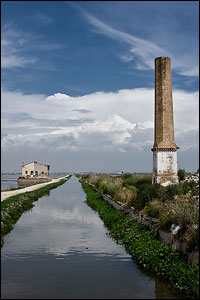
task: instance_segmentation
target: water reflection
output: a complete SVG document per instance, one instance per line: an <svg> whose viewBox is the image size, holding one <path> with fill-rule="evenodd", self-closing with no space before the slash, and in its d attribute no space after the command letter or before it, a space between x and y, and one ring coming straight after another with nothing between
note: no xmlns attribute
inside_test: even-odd
<svg viewBox="0 0 200 300"><path fill-rule="evenodd" d="M87 206L85 202L85 195L77 178L73 177L67 183L51 191L49 196L44 196L35 203L35 207L30 211L24 214L16 224L14 229L5 239L5 243L2 252L2 299L23 299L96 299L165 299L164 290L170 299L182 298L178 295L174 295L172 290L168 288L166 283L154 278L149 274L140 270L125 251L123 246L115 243L110 237L97 213Z"/></svg>

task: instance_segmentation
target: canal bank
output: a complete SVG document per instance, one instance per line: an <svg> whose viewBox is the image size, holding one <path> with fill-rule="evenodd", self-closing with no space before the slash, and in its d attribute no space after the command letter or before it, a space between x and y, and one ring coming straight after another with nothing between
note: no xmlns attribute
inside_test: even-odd
<svg viewBox="0 0 200 300"><path fill-rule="evenodd" d="M1 252L2 258L2 299L184 299L183 295L175 292L168 282L138 266L126 251L123 245L118 244L109 234L98 214L86 204L86 196L77 178L73 176L64 184L55 189L51 190L49 195L45 195L36 202L34 207L21 216L11 233L5 237L5 242Z"/></svg>
<svg viewBox="0 0 200 300"><path fill-rule="evenodd" d="M58 177L60 178L51 179L51 181L43 183L41 183L30 186L23 188L10 191L5 191L1 192L1 201L3 201L8 198L24 193L33 191L41 188L50 184L56 183L62 180L68 179L67 178L71 175L65 175L67 176Z"/></svg>
<svg viewBox="0 0 200 300"><path fill-rule="evenodd" d="M163 243L155 238L155 233L147 229L147 227L133 220L129 215L117 206L117 210L103 198L100 192L94 190L94 188L87 184L82 179L81 183L87 195L87 201L90 206L97 211L114 238L124 244L127 251L131 254L138 264L148 269L158 275L169 279L172 285L176 288L186 293L188 297L198 298L199 290L199 269L197 265L188 265L181 256L181 253L175 250L171 247Z"/></svg>

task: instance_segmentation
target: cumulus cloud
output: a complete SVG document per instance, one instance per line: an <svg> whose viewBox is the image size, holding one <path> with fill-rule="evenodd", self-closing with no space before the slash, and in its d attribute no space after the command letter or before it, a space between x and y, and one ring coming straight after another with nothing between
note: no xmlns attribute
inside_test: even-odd
<svg viewBox="0 0 200 300"><path fill-rule="evenodd" d="M20 92L2 91L2 150L7 151L11 149L38 149L55 152L58 151L80 151L82 150L91 152L98 151L108 152L117 151L125 152L130 150L137 151L150 151L153 144L154 110L154 89L140 88L129 90L121 90L114 92L100 92L89 94L79 97L72 97L68 95L59 93L48 96L40 94L36 95L26 95ZM180 90L175 90L173 94L174 104L175 140L177 136L177 144L183 150L192 147L197 149L197 145L191 138L190 132L198 133L198 92L188 92ZM83 114L87 114L87 118L83 118Z"/></svg>

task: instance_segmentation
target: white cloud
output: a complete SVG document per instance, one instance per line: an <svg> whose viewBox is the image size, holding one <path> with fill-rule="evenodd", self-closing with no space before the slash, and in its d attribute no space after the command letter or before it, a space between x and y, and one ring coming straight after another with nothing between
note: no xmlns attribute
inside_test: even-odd
<svg viewBox="0 0 200 300"><path fill-rule="evenodd" d="M180 75L191 76L199 76L199 66L197 66L187 69L183 68L185 67L180 67L180 71L178 72Z"/></svg>
<svg viewBox="0 0 200 300"><path fill-rule="evenodd" d="M144 122L138 122L138 127L139 129L143 129L154 128L154 122L148 121Z"/></svg>
<svg viewBox="0 0 200 300"><path fill-rule="evenodd" d="M43 25L48 25L54 22L54 20L42 12L37 12L34 16L34 21L38 21L39 22Z"/></svg>
<svg viewBox="0 0 200 300"><path fill-rule="evenodd" d="M182 90L175 90L173 94L174 112L174 119L175 127L177 132L182 133L194 130L198 130L199 128L199 92L186 92Z"/></svg>
<svg viewBox="0 0 200 300"><path fill-rule="evenodd" d="M166 47L162 47L155 43L147 39L143 39L135 36L135 35L127 33L123 31L118 30L105 23L93 16L89 13L83 8L77 5L75 5L86 19L93 27L93 30L95 33L104 35L120 43L124 43L128 48L129 53L124 54L119 56L122 61L125 62L133 61L135 63L134 67L139 70L146 70L154 68L154 61L155 57L166 56L170 57L173 62L172 67L175 71L181 75L192 76L199 76L198 57L197 55L195 60L193 55L179 51L176 53L174 52L172 47L172 51L170 51L166 40Z"/></svg>
<svg viewBox="0 0 200 300"><path fill-rule="evenodd" d="M129 53L128 54L124 54L119 56L122 61L124 62L128 62L133 60L134 56L133 54Z"/></svg>
<svg viewBox="0 0 200 300"><path fill-rule="evenodd" d="M27 59L27 58L14 55L11 55L7 56L3 54L2 56L2 60L1 67L4 68L11 69L9 68L19 67L23 67L30 63L34 63L38 60L34 58L31 58Z"/></svg>
<svg viewBox="0 0 200 300"><path fill-rule="evenodd" d="M20 92L16 92L2 91L2 150L7 151L10 149L23 149L23 151L29 151L26 149L40 149L43 151L77 151L81 150L92 151L120 151L125 152L131 149L135 151L149 150L153 144L154 100L154 89L141 88L130 90L120 90L116 92L100 92L89 94L79 97L72 97L68 95L59 93L50 96L42 95L26 95ZM179 140L178 146L183 150L188 145L198 148L196 144L192 143L189 132L193 131L198 132L198 93L191 93L179 90L175 90L173 94L174 102L174 112L175 134ZM87 112L87 118L83 118L82 110Z"/></svg>
<svg viewBox="0 0 200 300"><path fill-rule="evenodd" d="M84 9L79 7L83 15L87 20L88 22L94 26L95 30L96 33L103 34L113 39L118 41L123 42L128 45L130 49L129 49L131 54L128 56L121 56L121 59L126 62L133 59L133 54L137 56L148 69L154 67L153 63L153 59L157 56L169 56L170 54L169 52L150 41L143 39L137 37L122 31L118 30L117 30L106 24L101 21L90 14Z"/></svg>
<svg viewBox="0 0 200 300"><path fill-rule="evenodd" d="M14 23L6 23L2 28L2 36L1 51L2 49L1 58L1 64L2 68L7 69L22 67L33 66L34 68L43 69L55 70L51 62L41 61L39 57L35 57L35 55L30 54L34 49L44 51L54 51L64 47L62 44L50 42L45 41L41 35L34 36L34 35L25 31L20 30ZM41 62L36 64L35 62Z"/></svg>
<svg viewBox="0 0 200 300"><path fill-rule="evenodd" d="M6 68L8 69L18 67L23 67L27 65L27 64L31 64L35 63L37 59L34 57L27 57L22 50L23 50L25 46L29 43L30 37L29 35L19 31L13 23L8 23L2 27L2 37L1 52L2 50L1 59L1 64L2 68Z"/></svg>

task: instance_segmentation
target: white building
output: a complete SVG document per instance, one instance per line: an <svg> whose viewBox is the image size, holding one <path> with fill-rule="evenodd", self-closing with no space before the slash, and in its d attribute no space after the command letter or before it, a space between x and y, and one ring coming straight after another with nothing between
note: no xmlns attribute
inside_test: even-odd
<svg viewBox="0 0 200 300"><path fill-rule="evenodd" d="M27 177L25 178L34 177L41 177L39 178L45 177L49 177L49 173L50 167L49 165L37 163L38 162L34 161L32 162L27 164L23 164L22 167L22 177Z"/></svg>

